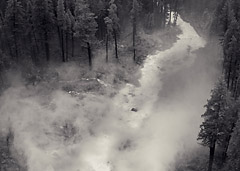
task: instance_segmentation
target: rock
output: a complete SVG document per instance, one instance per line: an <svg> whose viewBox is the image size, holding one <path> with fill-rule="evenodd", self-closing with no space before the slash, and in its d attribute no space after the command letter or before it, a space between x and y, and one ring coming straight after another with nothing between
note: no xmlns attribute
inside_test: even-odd
<svg viewBox="0 0 240 171"><path fill-rule="evenodd" d="M132 108L131 111L134 112L138 112L138 109L136 108Z"/></svg>

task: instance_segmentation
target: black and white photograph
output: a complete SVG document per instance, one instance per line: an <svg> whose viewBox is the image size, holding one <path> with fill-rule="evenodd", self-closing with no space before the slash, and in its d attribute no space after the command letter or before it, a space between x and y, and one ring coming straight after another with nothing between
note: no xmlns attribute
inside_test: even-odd
<svg viewBox="0 0 240 171"><path fill-rule="evenodd" d="M0 0L0 171L240 171L240 0Z"/></svg>

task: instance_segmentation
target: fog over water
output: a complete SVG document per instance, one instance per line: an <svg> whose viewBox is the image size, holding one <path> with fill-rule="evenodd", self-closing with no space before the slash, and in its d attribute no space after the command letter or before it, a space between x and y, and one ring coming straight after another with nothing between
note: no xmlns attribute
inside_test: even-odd
<svg viewBox="0 0 240 171"><path fill-rule="evenodd" d="M191 25L179 18L177 24L182 31L177 40L170 49L159 51L147 58L141 70L140 87L128 84L113 98L103 95L97 95L93 93L85 93L83 97L73 96L61 90L51 92L40 89L29 89L24 86L16 85L6 90L0 100L0 128L3 132L7 132L10 126L15 134L14 146L25 155L29 171L146 171L166 171L170 169L177 155L183 151L193 148L197 146L196 138L201 120L201 115L204 111L203 107L208 97L214 81L213 76L217 72L213 65L206 65L203 55L194 52L206 46L206 41L200 37ZM212 70L206 69L212 66Z"/></svg>

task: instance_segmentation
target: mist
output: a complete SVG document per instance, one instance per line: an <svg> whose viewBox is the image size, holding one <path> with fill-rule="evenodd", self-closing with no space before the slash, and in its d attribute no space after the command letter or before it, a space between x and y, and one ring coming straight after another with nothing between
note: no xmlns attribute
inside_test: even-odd
<svg viewBox="0 0 240 171"><path fill-rule="evenodd" d="M147 170L156 171L163 171L174 170L174 162L177 156L183 152L199 147L196 140L201 120L201 115L204 111L205 104L218 72L218 68L215 61L217 57L216 50L206 50L206 41L200 37L191 25L179 18L178 25L182 31L173 47L164 51L157 51L153 55L149 55L140 71L139 86L128 83L113 97L109 95L108 88L109 84L103 81L95 79L99 84L105 85L105 91L101 95L94 92L72 92L57 88L53 90L45 84L40 84L35 87L26 87L18 76L9 76L13 82L11 87L6 90L0 98L0 129L3 134L7 134L10 127L14 133L14 148L26 159L28 171L96 171L143 171ZM79 66L65 67L60 67L57 71L69 87L73 83L69 81L81 78Z"/></svg>

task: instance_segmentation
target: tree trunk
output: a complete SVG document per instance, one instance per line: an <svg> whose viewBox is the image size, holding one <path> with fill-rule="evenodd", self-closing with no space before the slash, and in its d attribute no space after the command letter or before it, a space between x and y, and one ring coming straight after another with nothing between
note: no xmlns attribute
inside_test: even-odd
<svg viewBox="0 0 240 171"><path fill-rule="evenodd" d="M66 33L66 38L65 36L66 41L65 39L66 43L66 61L69 61L69 52L68 47L69 49L68 44L68 33Z"/></svg>
<svg viewBox="0 0 240 171"><path fill-rule="evenodd" d="M89 61L89 66L91 70L92 68L92 60L91 47L89 42L87 42L88 55Z"/></svg>
<svg viewBox="0 0 240 171"><path fill-rule="evenodd" d="M109 37L107 33L106 35L106 63L108 63L108 43L109 39L108 41Z"/></svg>
<svg viewBox="0 0 240 171"><path fill-rule="evenodd" d="M61 44L62 58L62 62L63 62L67 61L65 59L64 44L64 30L61 29Z"/></svg>
<svg viewBox="0 0 240 171"><path fill-rule="evenodd" d="M35 64L35 66L37 62L36 61L36 53L35 48L33 43L31 34L29 34L29 42L31 47L30 52L31 52L31 56L33 64Z"/></svg>
<svg viewBox="0 0 240 171"><path fill-rule="evenodd" d="M232 69L231 71L232 67L231 69L232 63L232 55L229 62L228 72L227 81L227 87L229 90L230 86L230 82L231 78L230 80Z"/></svg>
<svg viewBox="0 0 240 171"><path fill-rule="evenodd" d="M118 51L117 38L117 34L115 28L113 32L114 32L115 48L115 56L117 60L118 58Z"/></svg>
<svg viewBox="0 0 240 171"><path fill-rule="evenodd" d="M235 83L234 96L235 100L237 100L238 96L238 88L240 76L239 78L239 75Z"/></svg>
<svg viewBox="0 0 240 171"><path fill-rule="evenodd" d="M167 17L166 19L167 14L167 4L164 3L163 8L163 30L166 26Z"/></svg>
<svg viewBox="0 0 240 171"><path fill-rule="evenodd" d="M17 63L19 62L19 58L18 49L17 41L16 34L15 31L13 36L14 38L15 54L15 55Z"/></svg>
<svg viewBox="0 0 240 171"><path fill-rule="evenodd" d="M135 44L136 32L136 20L134 17L133 22L133 60L136 61L136 48Z"/></svg>
<svg viewBox="0 0 240 171"><path fill-rule="evenodd" d="M45 41L44 42L45 47L46 59L48 62L50 59L50 52L49 48L48 35L47 31L45 29L44 38Z"/></svg>
<svg viewBox="0 0 240 171"><path fill-rule="evenodd" d="M169 20L168 25L171 25L172 16L171 7L170 7Z"/></svg>
<svg viewBox="0 0 240 171"><path fill-rule="evenodd" d="M65 62L65 58L64 45L64 30L58 26L57 27L59 40L59 44L61 51L62 58L62 62Z"/></svg>
<svg viewBox="0 0 240 171"><path fill-rule="evenodd" d="M227 157L227 153L229 146L230 141L232 136L231 135L234 130L235 126L235 123L232 123L231 130L231 131L227 137L226 140L224 147L224 149L222 155L222 163L224 164L226 161ZM238 110L236 113L236 117L238 114Z"/></svg>
<svg viewBox="0 0 240 171"><path fill-rule="evenodd" d="M0 74L1 86L4 87L5 85L4 80L2 74L3 70L4 69L0 70Z"/></svg>
<svg viewBox="0 0 240 171"><path fill-rule="evenodd" d="M74 33L72 32L71 40L72 48L72 58L74 58L74 45L75 47L74 42Z"/></svg>
<svg viewBox="0 0 240 171"><path fill-rule="evenodd" d="M36 34L34 30L34 25L32 21L30 21L31 27L31 33L34 39L36 48L36 52L39 53L38 40L37 42Z"/></svg>
<svg viewBox="0 0 240 171"><path fill-rule="evenodd" d="M15 49L15 53L16 61L19 62L18 59L19 61L18 56L18 50L17 39L16 35L17 37L16 32L16 28L17 30L16 25L16 15L14 11L14 16L12 17L14 17L13 21L14 19L13 24L13 29L14 27L13 33L14 43ZM15 11L16 6L15 2L16 3L14 0L14 7L13 7Z"/></svg>
<svg viewBox="0 0 240 171"><path fill-rule="evenodd" d="M209 148L210 148L209 163L208 167L208 171L212 171L213 161L214 161L215 149L216 142L214 139L210 146Z"/></svg>
<svg viewBox="0 0 240 171"><path fill-rule="evenodd" d="M10 41L7 39L6 38L8 49L9 49L9 53L12 59L13 61L14 59L14 53L12 48L11 45Z"/></svg>

